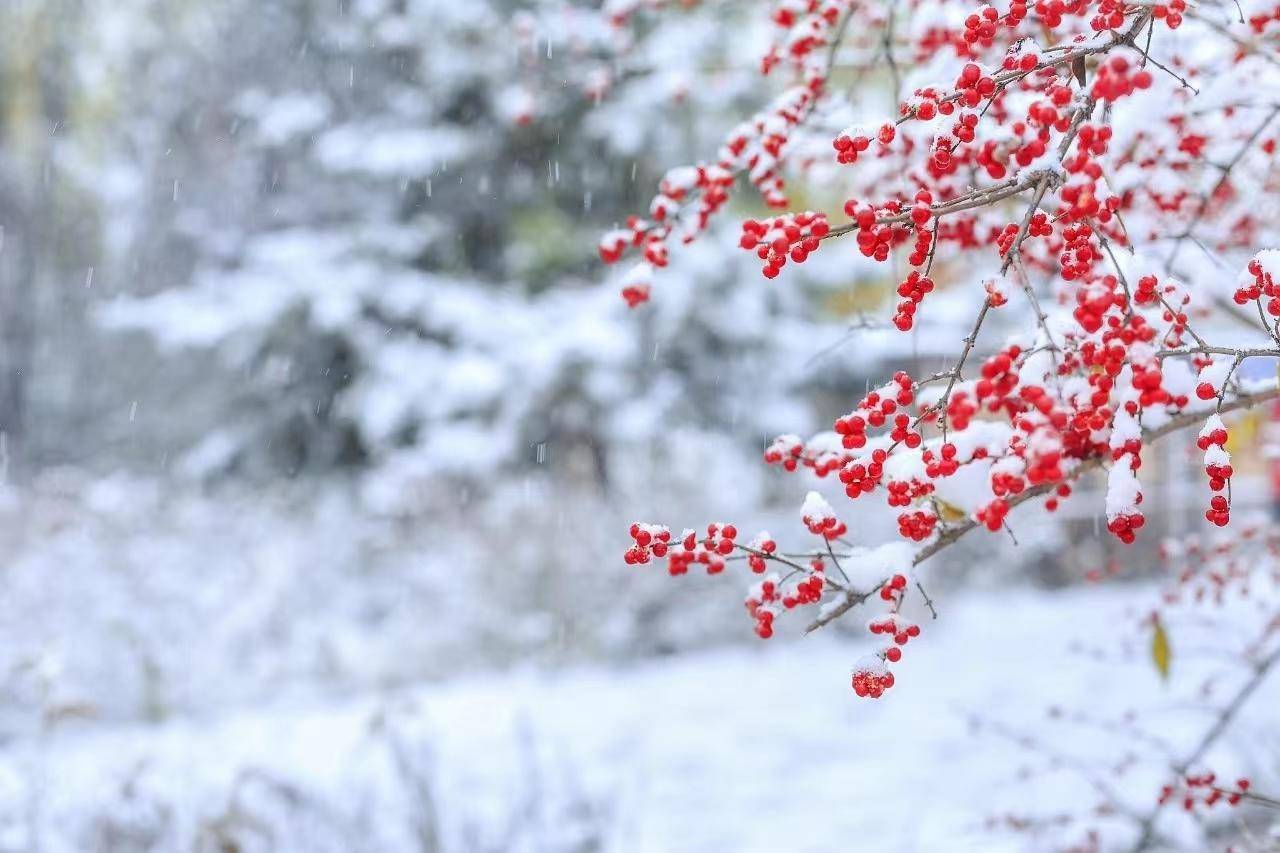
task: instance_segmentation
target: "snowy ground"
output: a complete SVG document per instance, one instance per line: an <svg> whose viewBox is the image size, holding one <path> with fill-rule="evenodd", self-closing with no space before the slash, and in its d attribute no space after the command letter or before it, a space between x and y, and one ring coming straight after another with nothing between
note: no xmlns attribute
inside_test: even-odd
<svg viewBox="0 0 1280 853"><path fill-rule="evenodd" d="M1005 593L941 601L942 617L907 651L896 687L880 702L856 700L848 686L848 668L865 650L858 641L830 633L806 639L780 638L757 647L694 654L619 670L585 668L554 674L524 671L303 707L292 703L152 726L67 725L4 745L0 787L4 849L184 849L234 838L242 849L679 850L1039 850L1101 828L1109 850L1132 835L1126 821L1087 816L1100 798L1085 777L1095 773L1129 805L1143 812L1154 802L1160 758L1117 723L1129 709L1180 754L1210 723L1202 705L1185 700L1218 664L1177 646L1184 633L1174 624L1174 679L1164 686L1146 659L1140 619L1155 595L1150 587L1119 587L1059 594ZM1279 683L1254 696L1239 724L1210 761L1223 775L1246 773L1273 790L1280 775ZM1008 815L1045 818L1071 813L1085 818L1038 833L987 827L988 818ZM1165 830L1196 848L1203 843L1192 822L1175 814ZM1037 739L1035 749L970 723L973 715ZM1089 718L1067 723L1047 712L1054 705ZM1083 757L1082 773L1051 752ZM1131 750L1156 763L1127 765Z"/></svg>

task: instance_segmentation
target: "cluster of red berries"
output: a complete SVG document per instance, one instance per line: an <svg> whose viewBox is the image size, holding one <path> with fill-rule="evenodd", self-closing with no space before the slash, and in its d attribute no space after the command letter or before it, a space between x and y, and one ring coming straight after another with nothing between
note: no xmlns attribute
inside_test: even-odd
<svg viewBox="0 0 1280 853"><path fill-rule="evenodd" d="M1119 0L1101 0L1096 9L1096 13L1089 23L1095 33L1119 29L1125 24L1125 4Z"/></svg>
<svg viewBox="0 0 1280 853"><path fill-rule="evenodd" d="M733 552L738 531L733 524L716 524L708 524L706 536L702 541L703 546L709 550L722 556L727 556ZM684 540L685 550L691 550L696 538L693 531L687 531Z"/></svg>
<svg viewBox="0 0 1280 853"><path fill-rule="evenodd" d="M598 247L600 258L605 264L612 264L620 260L626 249L630 246L639 246L643 241L651 224L631 215L626 221L626 227L621 229L615 229L605 233L601 238Z"/></svg>
<svg viewBox="0 0 1280 853"><path fill-rule="evenodd" d="M1200 432L1197 441L1197 447L1202 450L1207 451L1212 447L1224 447L1229 438L1229 434L1219 416L1214 415L1207 419L1206 423ZM1230 473L1224 476L1229 477Z"/></svg>
<svg viewBox="0 0 1280 853"><path fill-rule="evenodd" d="M1109 391L1112 386L1112 381L1103 382L1102 376L1112 380L1121 372L1134 342L1150 343L1155 337L1155 329L1137 312L1119 318L1114 313L1109 317L1099 343L1093 340L1086 340L1080 345L1079 356L1080 365L1088 371L1089 381L1098 391ZM1103 416L1105 400L1099 394L1097 415ZM1107 424L1095 421L1090 425L1095 429L1102 429ZM1179 397L1181 401L1178 405L1185 405L1186 397Z"/></svg>
<svg viewBox="0 0 1280 853"><path fill-rule="evenodd" d="M1242 305L1266 297L1267 301L1265 307L1267 313L1274 317L1280 317L1280 288L1276 284L1271 273L1265 268L1261 258L1256 257L1251 259L1247 267L1249 275L1253 277L1252 281L1240 286L1235 292L1233 298L1236 304Z"/></svg>
<svg viewBox="0 0 1280 853"><path fill-rule="evenodd" d="M919 637L921 631L918 625L907 620L897 612L891 612L885 615L871 619L868 624L868 630L871 634L891 637L896 646L905 646L911 639ZM900 595L905 589L907 581L905 576L897 573L882 589L887 587L890 591L890 600ZM894 657L892 661L897 662L898 658Z"/></svg>
<svg viewBox="0 0 1280 853"><path fill-rule="evenodd" d="M922 454L922 461L925 466L926 476L931 479L938 479L950 476L957 472L960 464L957 458L958 450L955 444L946 442L939 447L936 455L931 448L926 448Z"/></svg>
<svg viewBox="0 0 1280 853"><path fill-rule="evenodd" d="M803 454L804 442L797 436L788 434L776 437L764 453L764 460L767 464L780 465L787 471L794 472L797 468Z"/></svg>
<svg viewBox="0 0 1280 853"><path fill-rule="evenodd" d="M670 529L661 525L635 523L629 528L633 544L624 554L624 561L629 565L641 565L649 563L652 558L666 557L668 561L668 573L673 576L686 574L694 565L703 565L708 575L717 575L726 569L725 557L733 552L738 531L733 524L708 524L706 536L699 540L695 531L685 530L678 548L672 545Z"/></svg>
<svg viewBox="0 0 1280 853"><path fill-rule="evenodd" d="M1097 156L1103 155L1107 152L1113 133L1112 127L1106 125L1098 126L1086 122L1081 124L1077 132L1075 150L1082 153Z"/></svg>
<svg viewBox="0 0 1280 853"><path fill-rule="evenodd" d="M655 267L662 268L668 266L669 258L665 239L655 236L647 239L644 244L644 256L646 261Z"/></svg>
<svg viewBox="0 0 1280 853"><path fill-rule="evenodd" d="M888 418L896 413L900 407L908 406L913 402L915 394L914 383L907 373L900 371L893 376L893 383L879 390L868 393L853 412L836 420L832 428L841 438L842 445L847 449L856 449L867 445L867 426L875 428L884 426Z"/></svg>
<svg viewBox="0 0 1280 853"><path fill-rule="evenodd" d="M1062 232L1063 245L1059 257L1062 278L1067 281L1087 278L1092 273L1094 264L1102 258L1102 253L1093 243L1094 231L1086 222L1065 227Z"/></svg>
<svg viewBox="0 0 1280 853"><path fill-rule="evenodd" d="M1164 379L1161 365L1159 361L1152 359L1144 364L1131 361L1130 366L1132 374L1132 386L1139 391L1138 405L1145 408L1169 402L1172 398L1169 392L1163 385Z"/></svg>
<svg viewBox="0 0 1280 853"><path fill-rule="evenodd" d="M695 530L685 530L678 544L673 544L670 529L661 525L635 523L629 528L633 544L623 556L627 564L646 564L654 557L668 557L668 573L674 576L686 574L694 565L704 565L709 576L719 574L727 568L726 558L736 549L746 550L748 567L755 575L765 574L768 560L775 559L777 544L767 532L758 533L746 547L737 545L738 530L731 524L709 524L702 539ZM809 572L786 590L777 574L765 576L750 589L746 602L747 609L755 624L755 632L762 638L772 637L774 618L784 610L820 602L826 585L823 560L815 558L810 561ZM804 520L811 530L829 539L844 534L845 526L837 521L829 505L815 493L810 493L804 508Z"/></svg>
<svg viewBox="0 0 1280 853"><path fill-rule="evenodd" d="M934 289L934 282L930 277L923 275L917 270L912 270L896 290L902 300L898 305L893 318L894 325L901 331L907 331L912 328L917 307L923 301L924 297Z"/></svg>
<svg viewBox="0 0 1280 853"><path fill-rule="evenodd" d="M1163 20L1170 30L1176 29L1181 25L1186 7L1186 0L1171 0L1166 4L1157 4L1152 9L1152 17L1158 20Z"/></svg>
<svg viewBox="0 0 1280 853"><path fill-rule="evenodd" d="M1123 308L1125 298L1118 286L1117 277L1110 275L1106 275L1095 281L1081 286L1076 291L1076 307L1073 311L1073 316L1078 325L1087 333L1097 332L1103 325L1105 316L1112 307Z"/></svg>
<svg viewBox="0 0 1280 853"><path fill-rule="evenodd" d="M1196 396L1202 400L1211 400L1220 396L1223 392L1232 369L1231 363L1225 360L1214 361L1211 357L1203 356L1197 359L1198 372L1196 390Z"/></svg>
<svg viewBox="0 0 1280 853"><path fill-rule="evenodd" d="M1190 295L1173 282L1168 282L1162 289L1164 308L1162 315L1163 321L1170 324L1169 329L1164 338L1167 345L1171 347L1181 346L1183 335L1186 331L1188 323L1188 316L1185 309L1190 302Z"/></svg>
<svg viewBox="0 0 1280 853"><path fill-rule="evenodd" d="M811 533L821 536L827 540L832 540L844 535L847 531L847 526L837 518L831 506L815 492L810 492L804 504L802 519Z"/></svg>
<svg viewBox="0 0 1280 853"><path fill-rule="evenodd" d="M914 244L908 258L908 263L913 266L923 266L928 261L931 249L938 233L922 225L915 229Z"/></svg>
<svg viewBox="0 0 1280 853"><path fill-rule="evenodd" d="M979 118L978 114L973 112L962 112L952 127L951 133L958 140L963 143L971 143L974 141Z"/></svg>
<svg viewBox="0 0 1280 853"><path fill-rule="evenodd" d="M1211 491L1217 493L1229 489L1229 481L1233 474L1230 455L1225 446L1229 436L1221 418L1215 414L1208 418L1197 439L1197 447L1204 451L1204 467ZM1205 519L1220 527L1228 525L1230 518L1230 509L1228 497L1221 494L1214 494L1210 501L1210 505L1205 514Z"/></svg>
<svg viewBox="0 0 1280 853"><path fill-rule="evenodd" d="M883 649L874 656L859 662L852 675L852 687L859 697L880 698L886 690L894 685L895 679L886 664L900 662L902 655L901 647L920 634L919 626L904 619L898 613L907 583L907 577L896 573L880 587L880 598L891 605L891 612L868 623L868 631L875 635L886 635L892 637L893 644Z"/></svg>
<svg viewBox="0 0 1280 853"><path fill-rule="evenodd" d="M1106 504L1108 523L1107 529L1125 544L1131 544L1136 538L1136 533L1145 523L1145 518L1139 509L1144 499L1137 473L1142 464L1141 456L1142 444L1138 423L1134 414L1127 407L1114 418L1111 441L1113 464L1108 473Z"/></svg>
<svg viewBox="0 0 1280 853"><path fill-rule="evenodd" d="M930 222L934 215L930 207L933 200L932 193L925 189L919 189L914 197L914 203L910 211L910 217L915 226L922 229ZM919 265L916 261L912 265Z"/></svg>
<svg viewBox="0 0 1280 853"><path fill-rule="evenodd" d="M981 377L974 387L974 392L979 402L991 397L1007 397L1017 387L1019 380L1015 369L1017 361L1023 353L1019 345L1010 345L986 360L980 370Z"/></svg>
<svg viewBox="0 0 1280 853"><path fill-rule="evenodd" d="M878 223L876 209L868 205L859 205L855 200L849 200L844 207L845 212L852 217L858 226L855 241L861 254L880 262L887 261L892 247L906 239L910 233L910 228L903 223ZM895 216L900 207L895 201L885 204L885 214Z"/></svg>
<svg viewBox="0 0 1280 853"><path fill-rule="evenodd" d="M978 12L968 15L965 21L965 30L963 37L968 44L978 44L984 47L990 47L996 33L999 13L995 8L985 4Z"/></svg>
<svg viewBox="0 0 1280 853"><path fill-rule="evenodd" d="M1029 50L1019 53L1016 49L1012 49L1006 55L1002 62L1002 68L1006 71L1015 71L1027 74L1035 70L1039 66L1040 58L1038 54ZM1025 5L1021 10L1025 15ZM1011 6L1011 15L1013 10Z"/></svg>
<svg viewBox="0 0 1280 853"><path fill-rule="evenodd" d="M887 451L882 448L878 448L873 451L869 462L851 461L842 468L838 476L840 480L845 486L846 495L851 499L855 499L861 495L873 492L880 482L883 475L883 465L888 455Z"/></svg>
<svg viewBox="0 0 1280 853"><path fill-rule="evenodd" d="M1145 516L1139 512L1124 512L1110 518L1107 525L1107 529L1125 544L1132 544L1136 539L1136 533L1145 523Z"/></svg>
<svg viewBox="0 0 1280 853"><path fill-rule="evenodd" d="M836 161L841 164L851 164L857 161L860 155L868 150L873 140L870 135L855 128L849 128L837 135L833 140L832 145L836 153ZM891 144L896 136L896 128L891 123L884 123L876 133L875 138L883 148Z"/></svg>
<svg viewBox="0 0 1280 853"><path fill-rule="evenodd" d="M996 497L1005 497L1019 494L1026 489L1027 483L1023 476L1008 470L992 470L989 477L991 490Z"/></svg>
<svg viewBox="0 0 1280 853"><path fill-rule="evenodd" d="M1138 279L1133 297L1135 303L1139 305L1153 305L1160 299L1160 295L1157 289L1159 283L1157 278L1152 275L1145 275Z"/></svg>
<svg viewBox="0 0 1280 853"><path fill-rule="evenodd" d="M650 300L651 287L647 284L629 284L622 287L621 294L628 307L633 309Z"/></svg>
<svg viewBox="0 0 1280 853"><path fill-rule="evenodd" d="M905 538L918 542L925 540L933 533L938 521L938 517L931 512L920 510L918 511L901 513L898 517L899 534Z"/></svg>
<svg viewBox="0 0 1280 853"><path fill-rule="evenodd" d="M957 144L950 136L940 135L934 141L929 167L936 177L954 173L958 167L958 160L953 156Z"/></svg>
<svg viewBox="0 0 1280 853"><path fill-rule="evenodd" d="M766 278L775 278L789 259L797 263L803 263L810 253L817 249L821 240L830 230L826 215L822 213L805 212L762 221L750 219L743 222L739 244L743 249L755 250L758 257L765 262L762 272Z"/></svg>
<svg viewBox="0 0 1280 853"><path fill-rule="evenodd" d="M1032 486L1058 482L1063 478L1063 471L1061 467L1063 456L1061 445L1052 435L1050 430L1044 429L1038 431L1049 437L1045 441L1030 442L1033 449L1026 450L1027 466L1025 476L1026 482Z"/></svg>
<svg viewBox="0 0 1280 853"><path fill-rule="evenodd" d="M762 639L769 639L773 634L774 621L780 612L779 605L786 610L820 602L825 586L824 565L820 559L815 559L810 563L811 573L787 590L782 589L782 582L776 574L769 575L750 588L745 603L746 608L753 621L755 633Z"/></svg>
<svg viewBox="0 0 1280 853"><path fill-rule="evenodd" d="M967 391L961 390L955 390L947 401L946 418L948 423L956 430L964 430L968 428L972 418L978 412L978 407L972 399Z"/></svg>
<svg viewBox="0 0 1280 853"><path fill-rule="evenodd" d="M996 83L992 77L985 74L977 63L966 63L956 81L955 88L960 101L964 105L971 108L977 107L983 100L992 96L996 89Z"/></svg>
<svg viewBox="0 0 1280 853"><path fill-rule="evenodd" d="M681 228L680 239L687 244L708 227L712 219L726 203L738 172L746 172L750 181L770 207L781 208L789 204L779 165L791 134L811 113L822 86L822 77L810 78L807 85L789 88L751 120L740 124L726 137L717 163L682 167L670 170L660 184L660 192L650 203L651 222L629 217L626 228L607 232L599 243L600 256L605 263L617 263L628 247L644 247L646 261L656 267L667 266L667 243L678 223ZM648 283L627 286L623 296L632 307L648 300ZM816 20L827 20L830 16L825 13Z"/></svg>
<svg viewBox="0 0 1280 853"><path fill-rule="evenodd" d="M888 505L892 507L908 507L915 501L932 493L935 487L930 483L921 481L913 477L909 479L888 481L886 485Z"/></svg>
<svg viewBox="0 0 1280 853"><path fill-rule="evenodd" d="M630 526L630 536L635 544L624 553L624 560L628 565L645 564L650 561L651 556L661 558L667 555L671 536L670 530L666 526L636 523Z"/></svg>
<svg viewBox="0 0 1280 853"><path fill-rule="evenodd" d="M1121 197L1113 195L1104 199L1098 195L1096 182L1101 173L1090 174L1087 182L1073 183L1063 187L1059 194L1061 203L1057 217L1060 222L1078 222L1095 218L1100 223L1110 222L1121 205ZM1084 171L1093 172L1096 164L1089 160L1083 167Z"/></svg>
<svg viewBox="0 0 1280 853"><path fill-rule="evenodd" d="M892 687L895 682L894 675L879 660L869 664L862 664L854 670L851 681L852 687L856 695L865 698L880 698L886 690Z"/></svg>
<svg viewBox="0 0 1280 853"><path fill-rule="evenodd" d="M686 529L680 548L672 549L668 558L668 573L673 576L686 574L693 565L703 565L708 576L723 573L727 565L724 558L732 551L732 540L717 540L712 534L704 541L698 541L694 531Z"/></svg>
<svg viewBox="0 0 1280 853"><path fill-rule="evenodd" d="M753 573L762 574L766 571L766 558L775 553L777 546L775 541L765 532L760 532L749 544L748 548L752 551L760 553L750 553L747 560L748 566Z"/></svg>
<svg viewBox="0 0 1280 853"><path fill-rule="evenodd" d="M1140 489L1134 472L1140 467L1141 461L1138 452L1119 454L1120 458L1114 464L1109 474L1108 493L1108 520L1107 529L1125 544L1131 544L1135 541L1137 532L1145 523L1145 517L1139 509L1143 501L1143 495Z"/></svg>
<svg viewBox="0 0 1280 853"><path fill-rule="evenodd" d="M1043 212L1038 212L1033 215L1028 224L1028 237L1051 237L1053 234L1053 225L1048 215Z"/></svg>
<svg viewBox="0 0 1280 853"><path fill-rule="evenodd" d="M1037 0L1035 7L1036 14L1043 26L1050 28L1056 28L1062 25L1063 15L1081 15L1087 7L1087 0Z"/></svg>
<svg viewBox="0 0 1280 853"><path fill-rule="evenodd" d="M913 101L904 102L901 106L900 110L903 117L912 116L922 121L929 121L940 115L947 116L952 115L956 107L954 100L948 100L945 92L940 91L932 86L915 90Z"/></svg>
<svg viewBox="0 0 1280 853"><path fill-rule="evenodd" d="M1220 494L1211 496L1209 508L1205 511L1205 518L1216 526L1223 527L1229 523L1230 517L1230 506L1227 497Z"/></svg>
<svg viewBox="0 0 1280 853"><path fill-rule="evenodd" d="M773 635L773 623L777 613L776 605L780 603L779 578L775 573L762 580L752 588L745 602L746 608L754 623L755 633L762 639L770 639Z"/></svg>
<svg viewBox="0 0 1280 853"><path fill-rule="evenodd" d="M995 241L998 252L1002 257L1008 254L1012 249L1019 233L1019 225L1009 222L998 234ZM1053 227L1047 215L1041 212L1034 215L1029 222L1026 237L1048 237L1053 235ZM1016 156L1022 166L1030 163L1030 156L1025 157L1026 163L1022 162L1027 149L1023 148Z"/></svg>
<svg viewBox="0 0 1280 853"><path fill-rule="evenodd" d="M790 593L784 594L782 601L783 605L787 610L795 607L820 602L825 584L821 561L814 561L814 572L807 578L798 582Z"/></svg>
<svg viewBox="0 0 1280 853"><path fill-rule="evenodd" d="M1007 171L1005 165L1010 157L1009 151L992 140L987 140L978 152L978 164L993 178L1004 178ZM1039 132L1021 145L1011 155L1015 163L1026 169L1049 148L1046 142L1047 132ZM1015 122L1011 129L1020 137L1029 129L1022 122Z"/></svg>
<svg viewBox="0 0 1280 853"><path fill-rule="evenodd" d="M643 246L645 260L657 268L666 267L668 262L667 238L672 230L674 217L684 205L696 199L696 215L691 219L702 228L727 201L733 182L733 173L723 165L701 165L670 170L661 181L658 194L650 201L651 222L634 217L627 218L626 227L607 232L599 243L600 258L607 264L617 263L629 246Z"/></svg>
<svg viewBox="0 0 1280 853"><path fill-rule="evenodd" d="M998 532L1003 525L1010 508L1007 502L1002 498L996 498L977 510L973 516L975 521L983 525L991 532Z"/></svg>
<svg viewBox="0 0 1280 853"><path fill-rule="evenodd" d="M1191 812L1199 805L1210 808L1219 802L1224 802L1230 806L1238 806L1247 795L1251 787L1250 779L1244 778L1237 779L1233 788L1225 788L1217 784L1216 775L1211 772L1198 775L1187 774L1179 786L1167 785L1162 787L1158 802L1162 805L1179 796L1185 811Z"/></svg>
<svg viewBox="0 0 1280 853"><path fill-rule="evenodd" d="M1251 29L1254 33L1259 35L1263 33L1269 24L1274 21L1280 21L1280 6L1276 6L1269 11L1264 11L1255 13L1249 16L1248 22Z"/></svg>
<svg viewBox="0 0 1280 853"><path fill-rule="evenodd" d="M891 604L891 609L885 615L872 617L867 623L867 630L872 634L892 637L896 645L905 646L911 638L918 637L920 633L919 626L906 620L898 611L897 606L900 602L907 583L907 577L901 574L895 574L881 585L879 589L881 599ZM894 658L895 663L899 658Z"/></svg>
<svg viewBox="0 0 1280 853"><path fill-rule="evenodd" d="M850 164L856 162L860 153L865 152L869 147L872 141L869 137L861 135L850 136L846 133L842 133L833 139L833 146L836 151L837 162L844 164Z"/></svg>
<svg viewBox="0 0 1280 853"><path fill-rule="evenodd" d="M844 213L850 218L860 231L869 231L875 228L877 224L877 212L875 207L869 204L863 204L855 199L848 199L843 206Z"/></svg>
<svg viewBox="0 0 1280 853"><path fill-rule="evenodd" d="M907 448L912 449L918 448L921 444L923 439L922 434L914 429L910 415L904 412L900 412L894 417L893 428L890 433L890 438L893 442L905 444Z"/></svg>
<svg viewBox="0 0 1280 853"><path fill-rule="evenodd" d="M1027 123L1033 127L1052 129L1062 132L1069 128L1071 112L1065 108L1071 103L1072 91L1067 85L1053 85L1045 93L1048 99L1036 100L1030 104L1026 113Z"/></svg>
<svg viewBox="0 0 1280 853"><path fill-rule="evenodd" d="M825 80L825 63L814 61L814 56L831 43L832 33L844 13L851 4L851 0L785 0L777 5L771 17L782 32L782 38L771 46L761 63L761 72L767 76L772 69L786 59L804 79L807 86L816 88Z"/></svg>
<svg viewBox="0 0 1280 853"><path fill-rule="evenodd" d="M1090 92L1095 99L1112 103L1137 91L1149 88L1154 80L1150 71L1135 65L1124 55L1112 55L1098 66Z"/></svg>

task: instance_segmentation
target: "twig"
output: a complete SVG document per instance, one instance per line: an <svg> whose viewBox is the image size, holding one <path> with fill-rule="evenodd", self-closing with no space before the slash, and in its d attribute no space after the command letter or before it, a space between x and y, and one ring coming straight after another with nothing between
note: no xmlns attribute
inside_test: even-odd
<svg viewBox="0 0 1280 853"><path fill-rule="evenodd" d="M1175 778L1183 778L1190 767L1196 764L1221 737L1226 731L1243 706L1264 681L1270 671L1280 659L1280 647L1277 648L1255 665L1251 676L1226 705L1221 708L1212 726L1208 729L1194 748L1172 768L1171 775ZM1131 849L1131 853L1139 853L1148 849L1155 839L1155 824L1166 803L1159 801L1142 821L1139 839Z"/></svg>
<svg viewBox="0 0 1280 853"><path fill-rule="evenodd" d="M923 599L926 606L929 610L934 621L939 617L933 601L925 589L921 582L917 580L915 584Z"/></svg>

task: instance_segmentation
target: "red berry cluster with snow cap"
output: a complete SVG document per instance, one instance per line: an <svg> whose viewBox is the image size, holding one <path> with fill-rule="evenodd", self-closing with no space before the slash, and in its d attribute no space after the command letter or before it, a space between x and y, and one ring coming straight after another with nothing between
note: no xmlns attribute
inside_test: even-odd
<svg viewBox="0 0 1280 853"><path fill-rule="evenodd" d="M1207 520L1218 526L1226 526L1230 521L1229 492L1230 480L1233 474L1230 455L1225 446L1229 438L1228 432L1219 416L1215 414L1208 418L1197 439L1197 446L1204 451L1204 467L1211 491L1217 493L1210 499L1210 506L1205 515ZM1225 489L1229 495L1221 494Z"/></svg>

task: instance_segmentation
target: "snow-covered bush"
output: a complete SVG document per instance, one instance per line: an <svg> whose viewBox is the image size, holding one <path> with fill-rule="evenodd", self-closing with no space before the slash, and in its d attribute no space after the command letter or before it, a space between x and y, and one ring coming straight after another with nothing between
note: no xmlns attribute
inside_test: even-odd
<svg viewBox="0 0 1280 853"><path fill-rule="evenodd" d="M616 474L615 450L662 448L674 421L731 433L746 451L785 421L812 422L804 362L814 353L801 342L820 327L839 334L840 322L809 307L848 282L835 267L792 296L748 293L736 286L752 265L746 257L726 266L721 250L737 237L724 230L690 257L664 308L639 325L615 298L592 290L592 228L622 216L664 160L683 158L710 141L725 117L760 101L752 69L731 67L725 30L761 42L766 27L747 10L699 7L634 30L611 25L612 13L559 2L299 3L271 10L270 27L218 31L209 49L220 86L191 96L221 131L216 142L190 144L198 154L231 158L222 181L186 181L176 196L171 241L185 245L192 272L121 293L101 306L100 317L110 330L144 330L168 361L212 351L224 368L168 395L180 402L198 394L220 400L216 425L190 436L177 468L191 474L368 471L368 498L377 510L414 511L421 491L437 489L438 477L474 490L542 463L587 458L587 476L605 484ZM859 386L875 357L828 373L828 380ZM635 118L660 109L680 132ZM797 332L783 341L771 333L781 323ZM178 116L193 107L162 102ZM691 88L706 71L714 82Z"/></svg>

